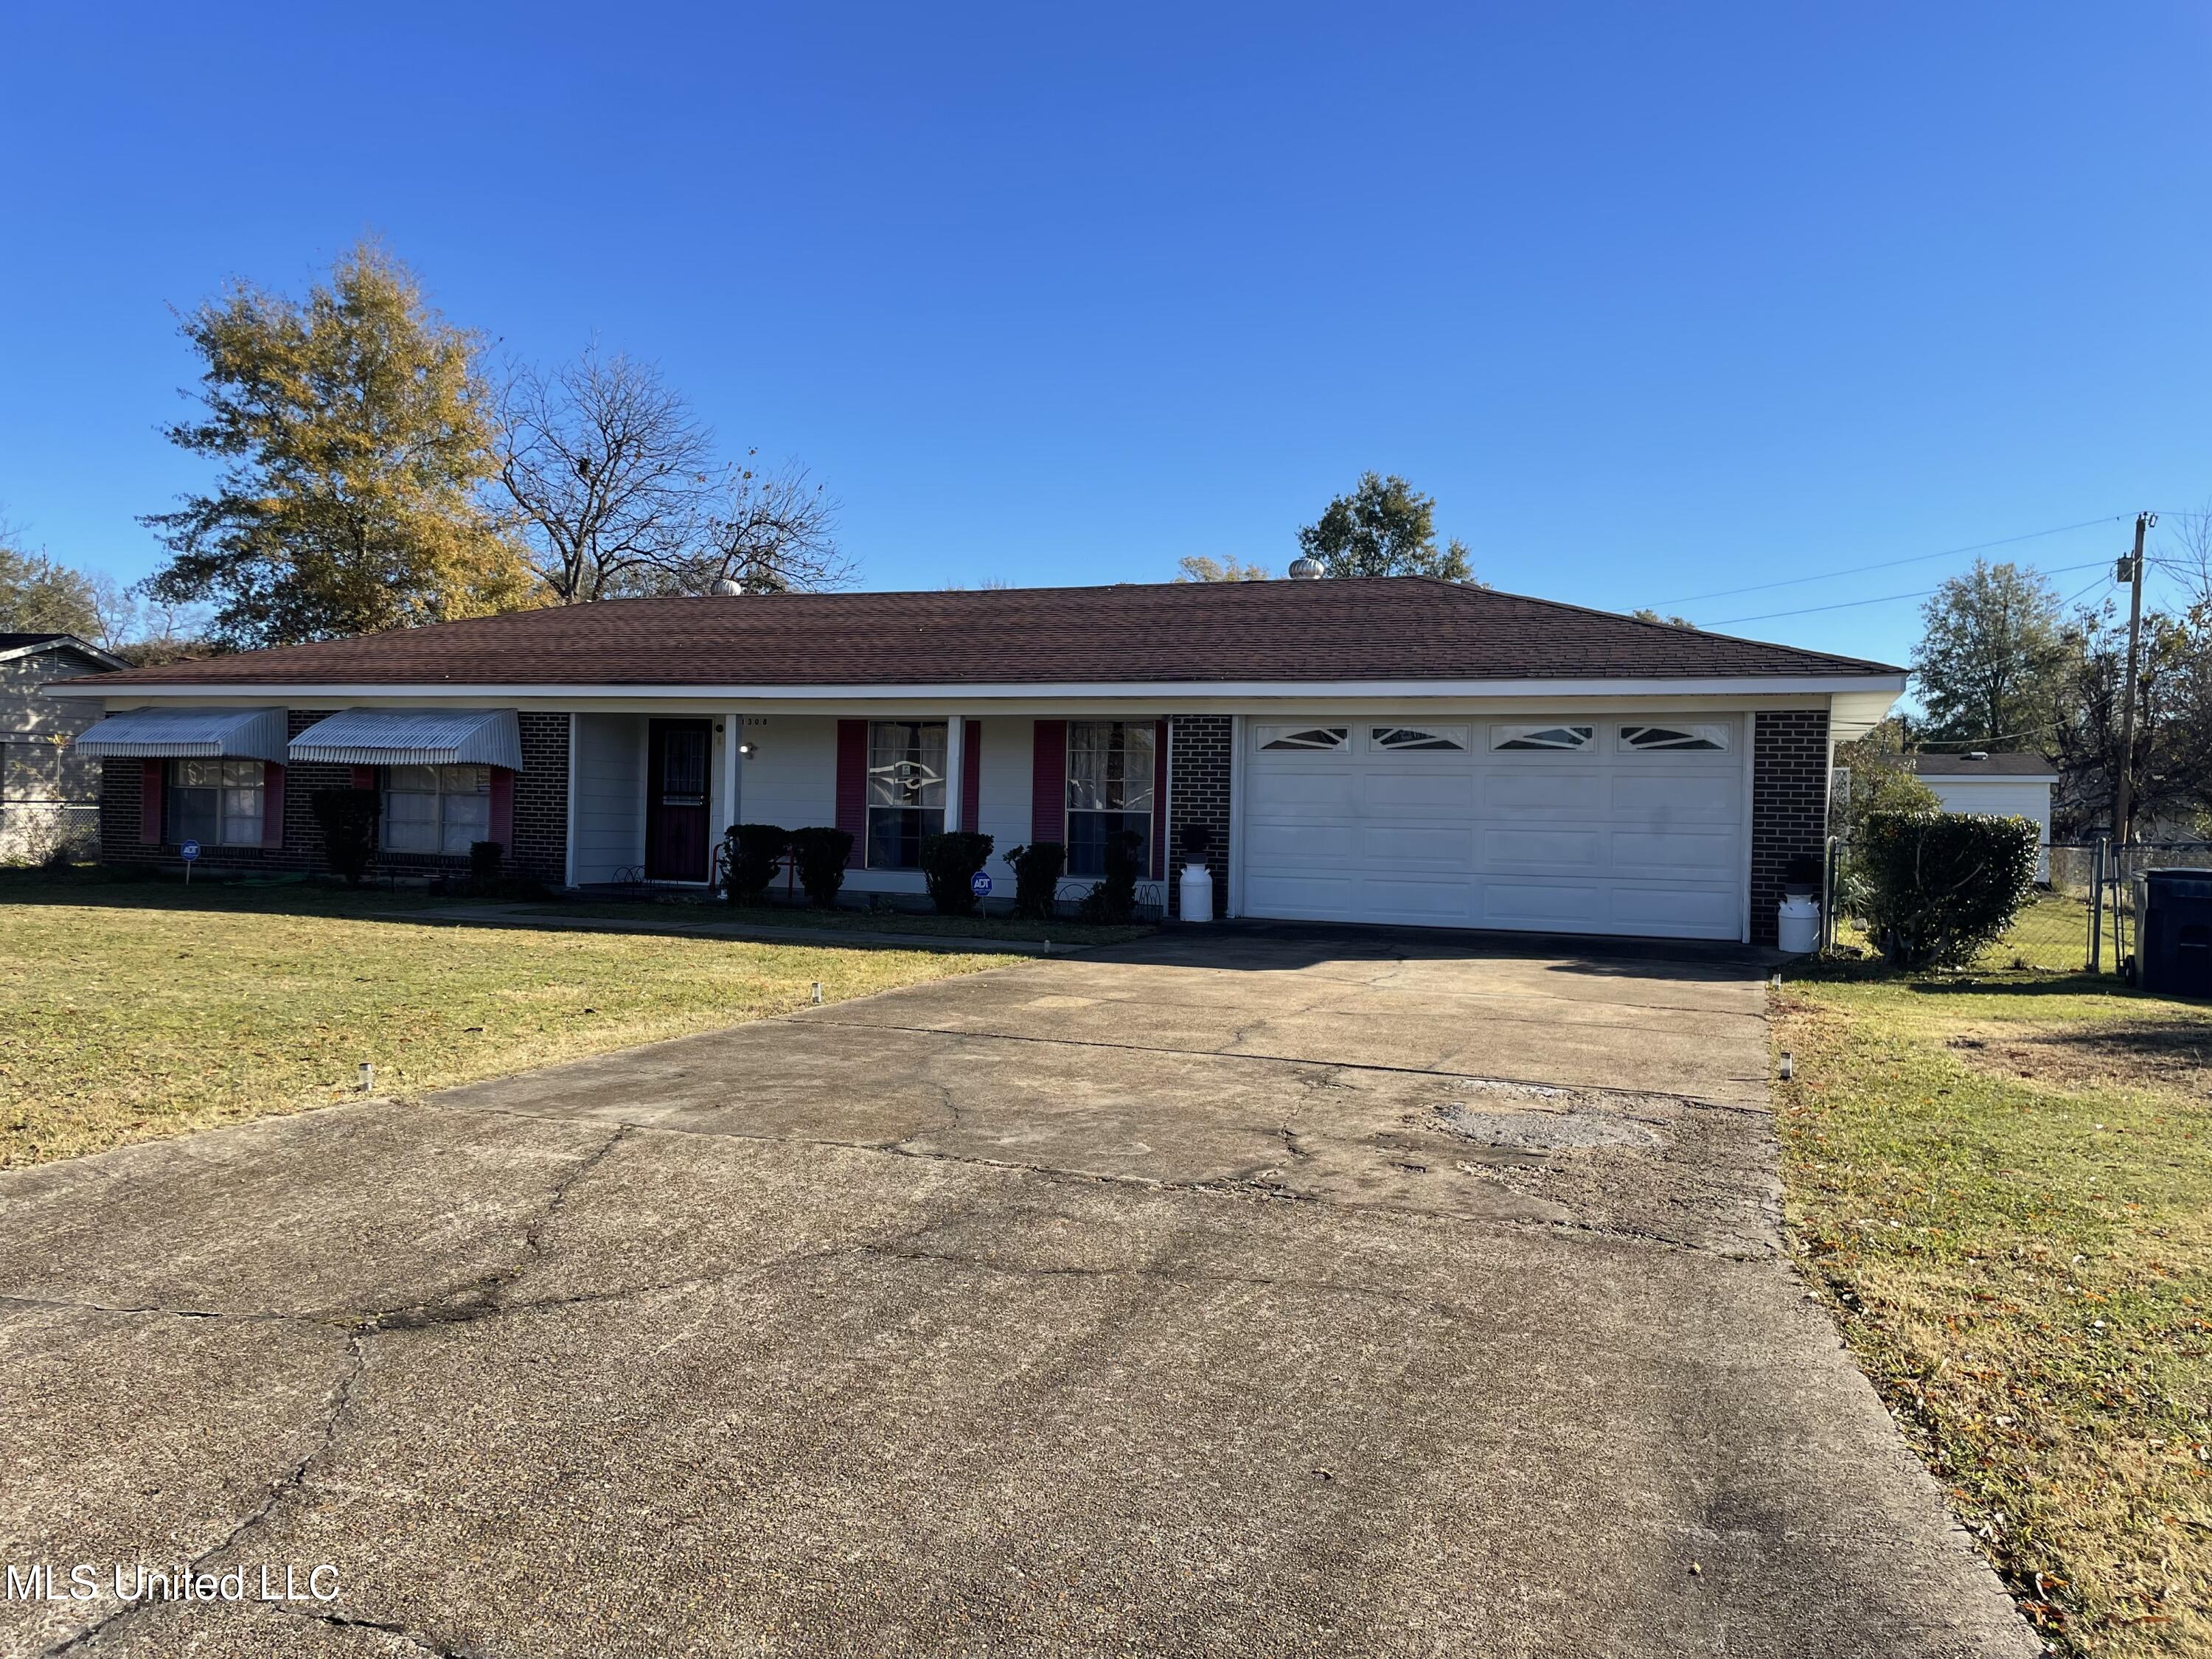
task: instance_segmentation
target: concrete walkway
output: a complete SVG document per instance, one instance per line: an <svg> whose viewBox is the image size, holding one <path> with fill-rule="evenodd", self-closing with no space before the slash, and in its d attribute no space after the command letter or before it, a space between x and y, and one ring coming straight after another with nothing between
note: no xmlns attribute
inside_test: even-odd
<svg viewBox="0 0 2212 1659"><path fill-rule="evenodd" d="M12 1559L336 1565L337 1599L281 1607L0 1603L0 1640L16 1651L271 1654L2032 1655L2039 1650L1778 1253L1762 986L1746 966L1285 931L1191 944L1158 938L1070 960L1040 961L406 1103L367 1103L0 1176L0 1356L16 1444L0 1509Z"/></svg>

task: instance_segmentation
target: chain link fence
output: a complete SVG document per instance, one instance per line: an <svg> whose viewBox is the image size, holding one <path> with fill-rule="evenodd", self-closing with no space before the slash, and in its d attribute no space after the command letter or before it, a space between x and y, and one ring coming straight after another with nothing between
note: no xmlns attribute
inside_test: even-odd
<svg viewBox="0 0 2212 1659"><path fill-rule="evenodd" d="M2046 877L2005 936L1983 951L1974 965L1987 969L2027 969L2122 975L2135 954L2136 879L2144 870L2172 867L2212 867L2212 842L2196 841L2139 842L2121 846L2100 840L2049 847ZM1828 847L1826 902L1823 905L1825 945L1870 951L1870 943L1840 902L1850 847L1840 838L1832 838Z"/></svg>

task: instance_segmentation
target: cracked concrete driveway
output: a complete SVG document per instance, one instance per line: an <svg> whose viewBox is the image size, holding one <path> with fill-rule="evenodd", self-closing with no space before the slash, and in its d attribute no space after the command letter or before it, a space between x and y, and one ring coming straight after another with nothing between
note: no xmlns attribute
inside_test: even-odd
<svg viewBox="0 0 2212 1659"><path fill-rule="evenodd" d="M0 1364L14 1447L0 1489L7 1560L245 1567L336 1565L336 1599L291 1604L0 1603L0 1643L98 1654L933 1654L2028 1655L2039 1650L1778 1253L1762 990L1755 971L1713 958L1521 953L1462 940L1280 931L1032 963L432 1097L280 1118L0 1176Z"/></svg>

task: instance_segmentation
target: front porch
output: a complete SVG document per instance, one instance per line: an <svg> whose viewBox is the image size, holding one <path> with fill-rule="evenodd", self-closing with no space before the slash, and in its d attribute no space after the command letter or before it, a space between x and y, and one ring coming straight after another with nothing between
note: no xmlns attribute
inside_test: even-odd
<svg viewBox="0 0 2212 1659"><path fill-rule="evenodd" d="M1018 714L863 716L733 710L663 716L640 711L579 712L572 715L568 887L588 896L634 897L661 890L704 890L719 878L718 845L723 829L738 823L842 829L854 841L840 901L843 908L920 911L930 908L919 851L924 838L939 831L972 830L992 837L987 915L1011 911L1016 878L1007 854L1027 843L1056 841L1069 849L1057 898L1071 912L1103 878L1105 836L1125 830L1140 838L1139 913L1163 917L1170 908L1170 758L1176 723L1164 718L1074 720ZM804 901L788 859L769 896L794 904Z"/></svg>

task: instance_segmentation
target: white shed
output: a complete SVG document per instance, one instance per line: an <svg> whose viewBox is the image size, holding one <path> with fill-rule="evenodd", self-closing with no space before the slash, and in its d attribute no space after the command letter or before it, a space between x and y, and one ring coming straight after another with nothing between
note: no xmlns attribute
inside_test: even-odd
<svg viewBox="0 0 2212 1659"><path fill-rule="evenodd" d="M2049 882L2051 794L2058 775L2040 755L1973 751L1962 754L1919 753L1913 757L1917 775L1936 793L1945 811L2029 817L2037 822L2041 847L2037 870L2038 882Z"/></svg>

